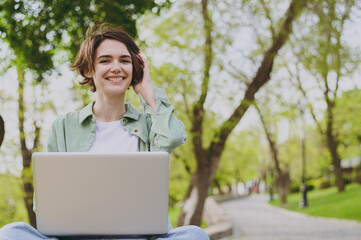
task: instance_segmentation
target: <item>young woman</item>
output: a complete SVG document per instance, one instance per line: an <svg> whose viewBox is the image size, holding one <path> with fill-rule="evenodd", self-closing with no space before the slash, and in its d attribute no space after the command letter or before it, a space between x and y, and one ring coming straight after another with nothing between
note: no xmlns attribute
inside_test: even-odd
<svg viewBox="0 0 361 240"><path fill-rule="evenodd" d="M131 37L119 26L103 25L88 29L86 39L81 46L75 64L71 67L84 78L81 84L88 84L96 95L96 100L79 111L71 112L57 118L54 122L48 135L47 151L52 152L126 152L149 151L166 151L170 153L177 147L186 141L186 136L184 124L173 115L174 107L169 101L164 90L152 87L147 61L139 52L139 48ZM51 239L41 234L25 223L11 223L0 229L0 239ZM201 229L195 226L186 226L173 229L169 222L169 232L164 236L156 239L193 239L198 240L209 239L206 233ZM129 104L125 102L126 91L131 87L139 97L145 111L141 113L137 111Z"/></svg>

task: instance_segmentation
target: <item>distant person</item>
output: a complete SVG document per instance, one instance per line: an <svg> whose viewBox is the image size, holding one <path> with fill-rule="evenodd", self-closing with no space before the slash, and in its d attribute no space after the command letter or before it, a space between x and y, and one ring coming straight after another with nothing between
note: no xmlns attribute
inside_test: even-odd
<svg viewBox="0 0 361 240"><path fill-rule="evenodd" d="M5 132L5 124L3 119L1 115L0 116L0 145L1 147L4 138Z"/></svg>
<svg viewBox="0 0 361 240"><path fill-rule="evenodd" d="M184 124L173 115L174 107L168 100L165 90L152 87L148 65L145 57L140 54L138 47L132 38L120 27L107 24L88 28L85 40L80 47L75 63L71 67L79 73L84 79L79 83L89 85L96 96L96 100L81 110L72 112L58 117L54 122L49 133L47 145L47 152L122 152L155 151L164 151L171 152L186 141L186 136ZM25 223L18 222L6 225L0 229L0 240L26 240L51 239L39 233L36 229ZM209 239L207 235L201 228L194 226L186 226L173 229L170 223L168 233L160 238L151 239L191 239L198 240ZM130 87L139 95L144 111L140 113L129 104L125 102L125 96Z"/></svg>

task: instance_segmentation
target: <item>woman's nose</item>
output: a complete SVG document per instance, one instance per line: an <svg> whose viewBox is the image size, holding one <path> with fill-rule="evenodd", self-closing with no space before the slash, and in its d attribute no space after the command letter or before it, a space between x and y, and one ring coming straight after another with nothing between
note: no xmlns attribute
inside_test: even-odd
<svg viewBox="0 0 361 240"><path fill-rule="evenodd" d="M118 61L113 61L112 65L111 66L111 71L114 72L120 72L122 70L122 66L120 62Z"/></svg>

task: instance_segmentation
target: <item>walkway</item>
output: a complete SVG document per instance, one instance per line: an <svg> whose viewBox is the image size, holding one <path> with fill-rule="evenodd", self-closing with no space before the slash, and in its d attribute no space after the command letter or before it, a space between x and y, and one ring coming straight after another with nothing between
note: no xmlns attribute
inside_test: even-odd
<svg viewBox="0 0 361 240"><path fill-rule="evenodd" d="M252 196L223 203L220 205L232 219L234 226L234 236L226 239L249 240L361 240L361 224L351 221L321 218L316 218L298 213L292 212L268 205L268 196L264 195L252 195Z"/></svg>

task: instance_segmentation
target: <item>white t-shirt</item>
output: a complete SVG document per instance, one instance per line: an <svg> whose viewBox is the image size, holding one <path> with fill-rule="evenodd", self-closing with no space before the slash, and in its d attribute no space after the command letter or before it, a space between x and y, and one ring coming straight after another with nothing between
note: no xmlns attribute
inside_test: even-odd
<svg viewBox="0 0 361 240"><path fill-rule="evenodd" d="M119 152L117 153L126 152L139 152L139 137L131 134L121 125L120 121L104 122L96 121L96 132L95 139L93 143L88 152ZM131 239L122 239L125 240L133 240ZM141 240L147 240L145 239L138 239Z"/></svg>
<svg viewBox="0 0 361 240"><path fill-rule="evenodd" d="M104 122L96 121L96 132L95 139L93 143L88 152L112 152L116 153L131 152L139 152L139 137L131 134L125 129L119 121L108 122Z"/></svg>

